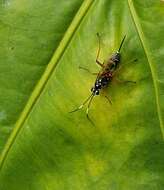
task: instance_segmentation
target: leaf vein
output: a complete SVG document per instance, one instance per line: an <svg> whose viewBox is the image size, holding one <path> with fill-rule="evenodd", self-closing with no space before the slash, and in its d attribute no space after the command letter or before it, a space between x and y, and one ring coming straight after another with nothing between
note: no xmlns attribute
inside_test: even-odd
<svg viewBox="0 0 164 190"><path fill-rule="evenodd" d="M158 79L157 81L156 76L153 66L153 62L150 55L148 48L146 45L144 35L141 24L140 23L138 19L138 17L133 4L132 0L128 0L128 4L132 18L133 21L137 31L139 37L145 53L145 55L148 61L152 77L155 93L156 102L157 110L159 121L160 128L161 130L162 136L164 139L164 127L162 117L161 108L160 110L159 96L158 91L159 93L158 83Z"/></svg>
<svg viewBox="0 0 164 190"><path fill-rule="evenodd" d="M0 170L1 170L3 166L9 152L23 126L23 125L28 117L34 106L37 102L42 92L58 63L63 54L64 54L65 50L68 46L73 36L81 22L90 8L94 1L95 0L85 0L82 4L74 18L72 22L68 28L65 34L58 47L55 51L46 69L31 95L24 109L15 125L15 126L4 148L0 157Z"/></svg>

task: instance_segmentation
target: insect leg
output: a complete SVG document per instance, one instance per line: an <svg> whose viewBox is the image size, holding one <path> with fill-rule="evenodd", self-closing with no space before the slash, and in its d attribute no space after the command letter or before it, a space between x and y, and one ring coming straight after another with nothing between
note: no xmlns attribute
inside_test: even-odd
<svg viewBox="0 0 164 190"><path fill-rule="evenodd" d="M117 75L118 72L124 68L124 66L128 65L130 63L137 62L138 60L139 59L135 59L131 60L127 62L123 65L119 66L113 73L113 76ZM119 82L119 78L118 80L116 79L117 82Z"/></svg>
<svg viewBox="0 0 164 190"><path fill-rule="evenodd" d="M121 70L123 68L125 67L123 66L129 65L127 64L133 63L138 61L138 59L134 59L132 60L131 60L120 66L119 67L116 71L117 72Z"/></svg>
<svg viewBox="0 0 164 190"><path fill-rule="evenodd" d="M99 61L100 47L100 36L98 32L97 34L98 40L98 44L99 44L96 58L96 63L102 67L103 67L103 64Z"/></svg>
<svg viewBox="0 0 164 190"><path fill-rule="evenodd" d="M110 104L111 105L112 105L112 101L110 97L106 96L104 97L107 99Z"/></svg>
<svg viewBox="0 0 164 190"><path fill-rule="evenodd" d="M137 62L138 60L139 59L135 59L128 61L128 62L123 65L122 65L116 70L115 71L113 74L114 77L123 67L124 69L124 66L128 65L130 63ZM133 83L133 84L137 82L134 81L129 81L131 80L124 81L117 78L114 78L115 81L119 83Z"/></svg>
<svg viewBox="0 0 164 190"><path fill-rule="evenodd" d="M123 66L127 65L131 63L137 62L138 61L137 57L136 59L133 59L125 63Z"/></svg>
<svg viewBox="0 0 164 190"><path fill-rule="evenodd" d="M119 83L131 83L136 84L136 81L134 81L126 80L126 81L118 79L119 78L115 78L115 80Z"/></svg>
<svg viewBox="0 0 164 190"><path fill-rule="evenodd" d="M93 95L92 93L80 106L72 111L68 112L71 113L75 112L83 108L86 103L90 100L92 99Z"/></svg>
<svg viewBox="0 0 164 190"><path fill-rule="evenodd" d="M98 75L98 73L92 73L89 69L79 66L79 69L82 69L93 75Z"/></svg>

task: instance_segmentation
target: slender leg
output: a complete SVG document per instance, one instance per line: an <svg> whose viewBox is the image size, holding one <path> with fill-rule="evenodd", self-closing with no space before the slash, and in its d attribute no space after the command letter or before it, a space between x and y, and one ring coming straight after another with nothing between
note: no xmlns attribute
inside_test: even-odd
<svg viewBox="0 0 164 190"><path fill-rule="evenodd" d="M120 66L114 71L113 76L115 76L123 67L124 69L124 66L128 65L130 63L137 62L138 60L139 59L134 59L128 62L123 65ZM127 82L137 83L134 81L121 81L121 80L116 78L115 80L120 83Z"/></svg>
<svg viewBox="0 0 164 190"><path fill-rule="evenodd" d="M103 67L103 64L99 61L100 47L100 36L98 32L97 34L98 40L98 44L99 44L96 58L96 63L102 67Z"/></svg>
<svg viewBox="0 0 164 190"><path fill-rule="evenodd" d="M139 59L134 59L132 60L131 60L122 65L117 68L119 69L116 69L116 72L120 71L123 67L131 63L139 61L137 60Z"/></svg>
<svg viewBox="0 0 164 190"><path fill-rule="evenodd" d="M110 104L111 106L112 104L112 102L110 97L106 96L105 97L108 101Z"/></svg>
<svg viewBox="0 0 164 190"><path fill-rule="evenodd" d="M118 79L119 78L115 78L115 80L119 83L131 83L136 84L136 81L134 81L126 80L126 81Z"/></svg>
<svg viewBox="0 0 164 190"><path fill-rule="evenodd" d="M98 75L98 73L92 73L89 69L79 66L79 69L82 69L93 75Z"/></svg>

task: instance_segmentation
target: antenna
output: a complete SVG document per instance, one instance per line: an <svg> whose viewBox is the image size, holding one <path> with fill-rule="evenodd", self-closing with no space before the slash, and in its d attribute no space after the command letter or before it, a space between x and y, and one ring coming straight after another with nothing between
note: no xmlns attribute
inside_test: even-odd
<svg viewBox="0 0 164 190"><path fill-rule="evenodd" d="M90 103L93 97L93 94L91 94L79 107L74 110L69 112L70 113L76 112L77 111L83 108L85 104L89 101L89 106L90 104Z"/></svg>
<svg viewBox="0 0 164 190"><path fill-rule="evenodd" d="M72 113L78 111L83 108L86 103L88 102L86 113L87 118L91 123L94 127L94 124L92 120L90 119L89 114L89 109L94 96L93 92L79 107L74 110L69 112L70 113Z"/></svg>

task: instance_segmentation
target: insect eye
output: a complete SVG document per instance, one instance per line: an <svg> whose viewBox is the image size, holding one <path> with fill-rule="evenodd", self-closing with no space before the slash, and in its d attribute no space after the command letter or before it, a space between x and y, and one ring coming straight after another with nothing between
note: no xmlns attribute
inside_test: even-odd
<svg viewBox="0 0 164 190"><path fill-rule="evenodd" d="M97 89L95 92L96 95L99 95L99 91Z"/></svg>

